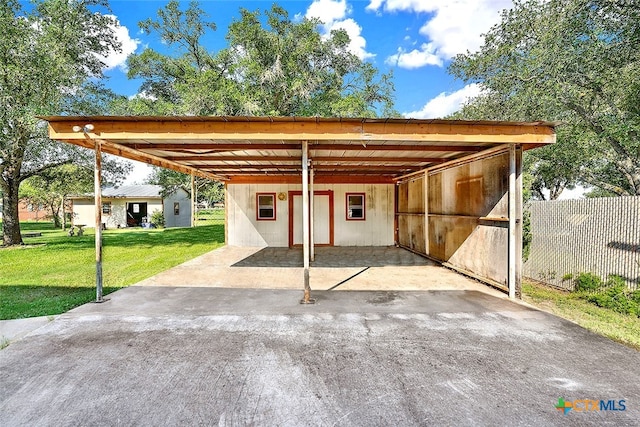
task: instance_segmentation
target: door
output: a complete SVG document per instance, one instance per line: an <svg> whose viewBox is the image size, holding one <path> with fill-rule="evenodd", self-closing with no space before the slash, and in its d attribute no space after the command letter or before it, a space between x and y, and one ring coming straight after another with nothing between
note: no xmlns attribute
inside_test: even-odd
<svg viewBox="0 0 640 427"><path fill-rule="evenodd" d="M127 226L140 226L144 222L148 222L147 211L147 203L127 203Z"/></svg>
<svg viewBox="0 0 640 427"><path fill-rule="evenodd" d="M316 191L314 194L314 206L313 235L314 245L321 246L332 246L334 241L333 236L333 191ZM289 246L299 245L303 245L302 214L302 192L298 191L291 191L289 194Z"/></svg>

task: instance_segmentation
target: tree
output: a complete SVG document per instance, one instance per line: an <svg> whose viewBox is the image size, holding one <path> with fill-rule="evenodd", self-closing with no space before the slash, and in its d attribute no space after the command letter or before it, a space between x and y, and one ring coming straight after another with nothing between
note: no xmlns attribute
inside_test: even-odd
<svg viewBox="0 0 640 427"><path fill-rule="evenodd" d="M66 0L34 0L31 10L23 10L16 0L7 0L0 3L0 26L3 32L0 42L0 187L3 198L3 245L13 245L22 243L18 216L19 185L28 178L40 175L51 168L80 160L90 163L92 155L90 151L53 142L46 138L46 125L35 116L62 113L88 80L102 76L104 65L99 55L105 56L111 50L120 50L112 29L115 22L112 17L90 10L90 7L102 7L107 5L105 0L70 1Z"/></svg>
<svg viewBox="0 0 640 427"><path fill-rule="evenodd" d="M535 176L534 191L541 195L540 188L550 189L552 197L557 197L563 189L577 183L593 186L610 194L623 195L640 195L640 52L640 9L634 1L592 0L516 0L513 9L503 12L501 21L486 34L483 47L477 52L460 55L454 59L449 71L466 81L481 83L485 89L485 94L463 109L460 117L508 120L558 120L564 124L559 128L557 145L533 151L528 158Z"/></svg>
<svg viewBox="0 0 640 427"><path fill-rule="evenodd" d="M393 114L393 87L391 74L379 76L375 68L348 51L349 37L344 30L334 31L326 38L318 32L319 21L306 19L296 22L290 20L286 11L276 4L267 12L240 10L241 18L230 25L227 37L229 46L217 52L210 52L202 46L201 40L208 30L215 30L215 24L204 20L206 16L195 1L184 11L180 10L178 1L172 1L159 11L157 21L149 19L139 24L146 33L157 33L164 43L177 49L179 56L173 58L150 49L128 58L129 77L142 79L141 96L131 101L120 100L117 107L120 112L149 114L158 111L197 115L356 116L375 116L380 112L389 115Z"/></svg>
<svg viewBox="0 0 640 427"><path fill-rule="evenodd" d="M20 189L20 199L34 205L43 206L53 221L56 227L65 227L64 207L70 195L79 195L94 192L94 169L92 165L65 164L47 169L38 175L27 178L23 183ZM103 163L103 184L107 186L119 183L129 169L127 165L107 156Z"/></svg>

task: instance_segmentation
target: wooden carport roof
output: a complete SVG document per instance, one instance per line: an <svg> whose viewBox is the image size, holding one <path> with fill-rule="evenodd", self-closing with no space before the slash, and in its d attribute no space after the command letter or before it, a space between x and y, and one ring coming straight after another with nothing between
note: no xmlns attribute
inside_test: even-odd
<svg viewBox="0 0 640 427"><path fill-rule="evenodd" d="M398 177L506 144L520 144L524 150L555 142L555 124L548 122L512 122L398 119L288 117L191 116L47 116L41 118L49 122L49 135L52 139L94 149L96 140L100 140L103 152L191 174L229 182L256 182L279 179L285 182L298 182L301 173L302 141L308 141L309 157L318 182L344 179L389 182ZM84 128L89 123L94 129L78 133L77 128Z"/></svg>

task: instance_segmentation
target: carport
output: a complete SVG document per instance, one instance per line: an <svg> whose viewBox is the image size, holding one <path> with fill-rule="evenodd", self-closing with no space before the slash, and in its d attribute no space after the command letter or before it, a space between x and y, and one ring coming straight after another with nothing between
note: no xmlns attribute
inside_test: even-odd
<svg viewBox="0 0 640 427"><path fill-rule="evenodd" d="M250 246L255 242L265 246L302 246L304 302L310 302L309 264L313 260L316 245L367 246L394 244L427 257L455 270L504 290L514 299L520 293L522 221L522 151L555 142L554 124L545 122L511 122L381 119L274 117L130 117L98 116L86 117L55 116L42 118L49 122L49 137L53 139L96 150L96 206L101 206L100 193L101 152L107 153L190 174L223 181L227 191L225 223L227 243ZM96 228L97 287L101 288L100 226ZM101 224L99 208L95 224Z"/></svg>

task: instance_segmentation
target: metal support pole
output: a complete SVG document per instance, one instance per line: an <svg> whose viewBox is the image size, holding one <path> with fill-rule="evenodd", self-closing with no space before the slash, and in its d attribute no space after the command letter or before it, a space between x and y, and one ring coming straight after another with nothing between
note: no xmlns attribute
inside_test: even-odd
<svg viewBox="0 0 640 427"><path fill-rule="evenodd" d="M309 225L309 175L308 171L309 167L308 162L308 141L302 141L302 201L303 207L302 211L303 217L302 223L303 231L303 264L304 296L300 303L307 304L311 304L315 302L310 296L309 269L310 246Z"/></svg>
<svg viewBox="0 0 640 427"><path fill-rule="evenodd" d="M95 241L96 263L96 302L100 303L103 302L103 283L102 260L102 207L101 184L102 159L101 152L101 141L98 139L95 140L95 159L94 182L95 204Z"/></svg>
<svg viewBox="0 0 640 427"><path fill-rule="evenodd" d="M315 201L314 194L314 170L312 165L310 172L310 207L309 205L310 213L310 260L315 262L314 232L314 199Z"/></svg>
<svg viewBox="0 0 640 427"><path fill-rule="evenodd" d="M514 299L516 295L516 268L517 264L516 257L516 174L516 148L515 144L509 144L509 178L508 201L509 218L508 231L508 274L507 281L509 298Z"/></svg>
<svg viewBox="0 0 640 427"><path fill-rule="evenodd" d="M195 197L196 199L195 186L195 178L194 174L191 174L191 227L195 227L195 208L196 204Z"/></svg>

